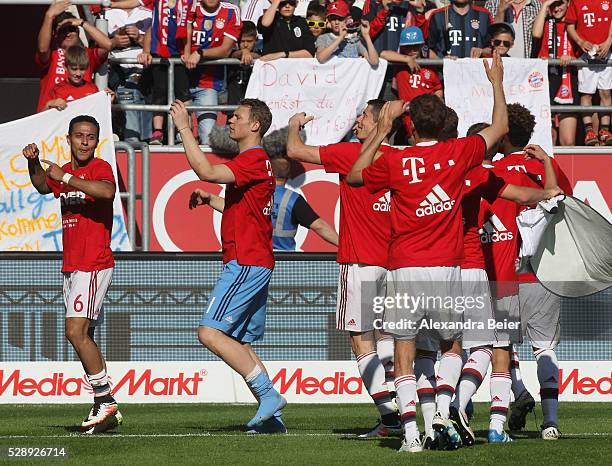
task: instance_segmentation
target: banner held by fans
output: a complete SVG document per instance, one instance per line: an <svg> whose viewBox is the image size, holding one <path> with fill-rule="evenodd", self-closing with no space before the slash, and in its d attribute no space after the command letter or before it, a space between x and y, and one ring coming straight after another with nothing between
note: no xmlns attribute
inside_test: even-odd
<svg viewBox="0 0 612 466"><path fill-rule="evenodd" d="M67 109L60 111L53 109L0 125L0 212L2 216L0 223L0 251L58 251L62 249L62 227L60 203L52 194L40 195L32 185L29 176L27 162L21 151L28 143L36 143L40 151L40 160L49 160L61 166L69 162L72 156L66 138L71 119L79 115L90 115L100 123L99 144L94 155L110 163L116 180L118 180L114 145L112 135L110 98L104 91L67 104ZM131 249L118 190L113 202L113 214L114 218L111 242L112 249L116 251L130 251Z"/></svg>
<svg viewBox="0 0 612 466"><path fill-rule="evenodd" d="M530 143L541 145L548 154L552 154L551 118L548 73L548 66L546 60L532 59L503 58L504 74L503 84L507 103L520 103L530 110L537 121ZM486 75L482 59L459 59L455 60L445 60L443 69L446 105L454 109L459 117L458 136L465 136L468 129L472 124L482 122L491 123L493 100L492 87Z"/></svg>
<svg viewBox="0 0 612 466"><path fill-rule="evenodd" d="M319 145L337 143L351 130L356 118L363 110L368 100L376 98L382 86L388 62L383 60L374 68L363 58L334 58L321 65L316 59L282 59L266 62L259 60L255 62L246 93L246 98L257 98L266 102L272 112L273 119L270 131L286 126L289 119L294 113L303 112L316 118L305 126L307 143Z"/></svg>

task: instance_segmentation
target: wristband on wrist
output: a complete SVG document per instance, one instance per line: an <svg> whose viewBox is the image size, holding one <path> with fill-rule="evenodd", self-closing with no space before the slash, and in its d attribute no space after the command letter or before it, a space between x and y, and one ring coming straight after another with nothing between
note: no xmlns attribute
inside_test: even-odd
<svg viewBox="0 0 612 466"><path fill-rule="evenodd" d="M178 129L179 134L182 130L187 129L188 129L188 126L186 126L180 129Z"/></svg>
<svg viewBox="0 0 612 466"><path fill-rule="evenodd" d="M289 58L289 54L290 52L286 50L284 51L285 55L285 58Z"/></svg>
<svg viewBox="0 0 612 466"><path fill-rule="evenodd" d="M67 185L68 185L70 180L73 176L72 174L66 173L65 173L62 178L62 182Z"/></svg>
<svg viewBox="0 0 612 466"><path fill-rule="evenodd" d="M84 27L85 21L84 19L81 19L81 22L79 27Z"/></svg>

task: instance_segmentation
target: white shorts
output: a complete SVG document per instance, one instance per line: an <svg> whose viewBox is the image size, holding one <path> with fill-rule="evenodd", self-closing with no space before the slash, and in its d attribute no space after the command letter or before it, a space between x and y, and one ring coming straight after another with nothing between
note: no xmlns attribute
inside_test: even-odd
<svg viewBox="0 0 612 466"><path fill-rule="evenodd" d="M393 290L392 294L388 292L388 297L399 297L395 304L386 308L384 318L385 331L394 335L395 339L415 340L420 331L427 330L433 330L441 340L448 341L458 340L461 336L460 323L463 315L455 310L454 302L456 298L461 296L461 275L459 266L441 267L407 267L389 271L389 288Z"/></svg>
<svg viewBox="0 0 612 466"><path fill-rule="evenodd" d="M553 349L557 346L560 336L560 324L561 298L548 291L541 283L537 282L531 283L519 283L519 292L520 310L522 329L522 335L527 336L534 348L541 349Z"/></svg>
<svg viewBox="0 0 612 466"><path fill-rule="evenodd" d="M595 65L591 66L578 68L578 89L581 94L595 94L598 89L605 90L612 89L612 67L608 66L602 66ZM588 58L588 54L583 54L582 59ZM607 56L609 60L612 53Z"/></svg>
<svg viewBox="0 0 612 466"><path fill-rule="evenodd" d="M383 299L386 295L386 282L387 270L383 267L352 263L353 264L340 264L337 301L336 317L337 329L358 332L374 331L374 321L382 315L374 312L374 302L375 298Z"/></svg>
<svg viewBox="0 0 612 466"><path fill-rule="evenodd" d="M500 298L494 300L494 311L496 323L504 327L496 329L497 340L493 346L496 347L507 347L513 344L522 342L521 332L519 299L518 295L513 295Z"/></svg>
<svg viewBox="0 0 612 466"><path fill-rule="evenodd" d="M66 311L66 317L80 317L90 319L90 326L94 326L102 323L103 317L102 305L106 294L112 280L113 268L109 268L103 270L88 272L76 271L63 273L64 278L63 283L63 294Z"/></svg>
<svg viewBox="0 0 612 466"><path fill-rule="evenodd" d="M481 269L461 269L462 289L463 296L466 297L466 302L469 297L474 298L474 305L465 305L464 318L464 323L466 326L463 330L463 338L462 345L463 349L469 349L489 345L493 345L497 340L495 329L490 328L489 321L495 319L493 309L492 298L487 274L485 270Z"/></svg>

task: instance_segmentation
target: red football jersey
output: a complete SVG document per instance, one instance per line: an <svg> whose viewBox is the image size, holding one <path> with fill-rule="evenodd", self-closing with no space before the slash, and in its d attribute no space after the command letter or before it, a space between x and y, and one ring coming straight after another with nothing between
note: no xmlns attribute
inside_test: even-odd
<svg viewBox="0 0 612 466"><path fill-rule="evenodd" d="M611 3L607 0L572 0L569 5L565 19L565 23L575 24L576 31L581 38L595 44L599 44L605 42L609 34L612 18Z"/></svg>
<svg viewBox="0 0 612 466"><path fill-rule="evenodd" d="M261 146L256 146L242 152L226 164L235 176L235 182L227 185L225 196L225 206L222 218L221 231L223 258L224 264L234 259L241 265L250 265L274 268L274 259L272 247L272 225L271 216L275 186L275 180L269 158Z"/></svg>
<svg viewBox="0 0 612 466"><path fill-rule="evenodd" d="M362 172L366 187L373 193L390 188L392 201L391 220L391 240L389 248L389 269L410 267L459 266L463 257L463 243L461 207L465 174L473 167L482 163L486 150L486 143L480 135L423 144L392 152L380 158Z"/></svg>
<svg viewBox="0 0 612 466"><path fill-rule="evenodd" d="M141 5L153 12L153 21L151 27L151 53L160 57L179 57L183 52L185 42L187 35L187 22L188 12L191 7L193 0L140 0Z"/></svg>
<svg viewBox="0 0 612 466"><path fill-rule="evenodd" d="M421 68L419 72L415 73L411 73L408 66L400 67L395 75L398 93L400 99L409 102L419 95L427 94L431 94L442 89L442 85L437 73L427 68ZM410 124L410 117L407 112L403 117L403 123L408 136L412 136L412 132Z"/></svg>
<svg viewBox="0 0 612 466"><path fill-rule="evenodd" d="M357 263L378 266L386 268L391 225L390 221L391 202L389 190L383 189L373 194L368 191L366 187L350 187L346 181L346 176L358 158L362 145L356 142L348 142L319 147L319 153L322 164L326 172L340 174L340 210L339 243L337 257L337 263ZM381 150L386 153L394 149L389 146L382 146Z"/></svg>
<svg viewBox="0 0 612 466"><path fill-rule="evenodd" d="M239 39L242 27L239 8L231 3L221 2L215 12L210 13L205 10L199 2L194 2L189 14L188 20L192 26L192 34L191 51L193 52L199 49L207 49L221 46L225 37L231 38L235 43ZM224 76L224 66L201 66L194 70L194 78L199 88L211 88L219 91L223 88Z"/></svg>
<svg viewBox="0 0 612 466"><path fill-rule="evenodd" d="M523 182L522 186L526 186L539 189L543 188L545 184L544 169L544 165L536 159L525 159L523 152L518 152L507 156L495 163L495 166L502 170L504 169L508 172L515 171L524 175L521 178ZM566 194L571 195L573 191L570 181L560 168L556 160L552 159L553 166L557 180L558 185ZM519 275L519 281L533 282L538 280L533 273L529 273ZM523 206L518 206L516 215L529 207ZM521 243L517 243L517 247L515 255L518 255L518 249Z"/></svg>
<svg viewBox="0 0 612 466"><path fill-rule="evenodd" d="M60 198L61 204L63 235L63 261L62 272L103 270L114 266L114 260L110 246L111 234L113 223L113 201L97 200L74 188L61 182L55 181L47 177L47 184L52 190L56 198ZM109 163L101 159L94 158L85 166L73 170L70 162L63 166L62 170L85 180L109 181L116 185L112 169Z"/></svg>
<svg viewBox="0 0 612 466"><path fill-rule="evenodd" d="M50 95L50 100L60 98L67 102L70 102L98 92L98 87L89 82L84 82L82 85L78 86L73 85L69 80L67 80L55 85L51 90Z"/></svg>
<svg viewBox="0 0 612 466"><path fill-rule="evenodd" d="M480 228L479 217L481 206L481 198L491 204L505 188L507 184L504 179L494 174L491 164L486 166L481 165L472 169L466 176L465 183L464 195L462 203L464 245L464 257L461 266L464 269L476 268L477 269L485 269L485 262L480 237Z"/></svg>
<svg viewBox="0 0 612 466"><path fill-rule="evenodd" d="M55 85L67 79L67 72L64 65L65 57L65 51L62 49L56 49L51 52L51 56L49 62L45 64L41 63L37 53L35 57L35 62L40 70L40 91L37 112L40 112L48 100L50 100L51 90ZM106 60L99 59L99 48L87 48L87 52L89 57L89 65L86 72L83 77L85 81L91 82L94 71Z"/></svg>

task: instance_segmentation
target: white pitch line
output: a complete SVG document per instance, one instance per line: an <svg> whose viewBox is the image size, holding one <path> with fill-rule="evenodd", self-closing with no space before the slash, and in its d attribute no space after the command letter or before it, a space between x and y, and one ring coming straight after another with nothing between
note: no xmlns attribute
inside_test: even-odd
<svg viewBox="0 0 612 466"><path fill-rule="evenodd" d="M193 437L197 438L238 437L260 437L256 434L238 433L214 433L207 432L203 433L167 434L113 434L111 433L104 435L70 434L64 435L43 435L39 436L33 435L0 435L0 440L7 439L54 439L77 438L104 438L108 439L117 438L186 438ZM276 435L280 438L285 437L305 437L354 438L357 434L345 433L347 434L323 433L288 433ZM611 432L588 432L584 433L574 433L562 434L561 438L600 437L607 437L612 436ZM529 438L520 438L519 436L518 441L525 440L529 440Z"/></svg>

